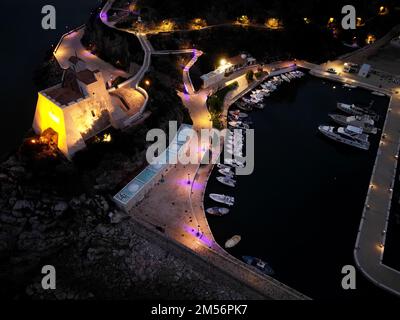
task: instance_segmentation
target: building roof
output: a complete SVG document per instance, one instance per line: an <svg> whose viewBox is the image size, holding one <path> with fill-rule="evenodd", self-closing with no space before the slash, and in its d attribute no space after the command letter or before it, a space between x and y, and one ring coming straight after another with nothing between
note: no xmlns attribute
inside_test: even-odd
<svg viewBox="0 0 400 320"><path fill-rule="evenodd" d="M97 71L91 71L87 69L86 69L76 73L76 75L77 79L84 83L84 84L89 85L96 82L97 80L95 76L95 73L99 72Z"/></svg>
<svg viewBox="0 0 400 320"><path fill-rule="evenodd" d="M77 100L84 97L82 93L78 91L72 89L68 87L64 87L60 86L61 87L54 87L44 91L45 94L50 97L61 105L68 105L68 104Z"/></svg>

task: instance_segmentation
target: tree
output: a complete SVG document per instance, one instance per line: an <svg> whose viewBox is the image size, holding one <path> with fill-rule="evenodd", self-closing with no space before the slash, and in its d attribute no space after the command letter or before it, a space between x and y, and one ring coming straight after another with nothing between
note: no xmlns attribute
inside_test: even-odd
<svg viewBox="0 0 400 320"><path fill-rule="evenodd" d="M246 78L248 82L249 83L253 81L254 79L254 72L251 70L249 70L246 74Z"/></svg>

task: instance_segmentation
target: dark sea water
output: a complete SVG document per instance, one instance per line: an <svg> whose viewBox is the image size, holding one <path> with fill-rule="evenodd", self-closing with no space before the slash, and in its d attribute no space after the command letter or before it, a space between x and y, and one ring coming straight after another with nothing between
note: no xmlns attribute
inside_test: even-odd
<svg viewBox="0 0 400 320"><path fill-rule="evenodd" d="M18 146L27 130L31 127L36 104L37 92L32 80L34 71L42 62L47 51L51 49L51 45L56 45L59 39L65 32L82 24L89 18L91 10L100 4L100 0L86 0L82 1L74 0L35 0L31 1L8 1L2 5L2 17L0 21L0 31L1 47L0 54L2 75L1 79L0 110L0 131L1 137L0 156ZM56 9L57 30L44 30L41 26L42 15L41 10L44 5L53 5Z"/></svg>
<svg viewBox="0 0 400 320"><path fill-rule="evenodd" d="M255 172L250 176L238 177L238 186L234 189L225 186L216 181L216 169L208 184L205 207L216 206L207 196L212 192L235 196L237 202L227 217L209 217L209 223L217 241L223 245L227 239L236 234L242 235L242 242L229 252L240 259L242 255L256 256L270 263L275 270L277 279L315 299L348 299L358 297L388 297L388 294L376 288L357 273L357 290L351 292L341 289L341 270L344 265L354 265L353 250L378 145L380 134L369 137L372 143L369 151L358 150L329 140L317 132L318 125L331 123L327 114L335 111L337 102L368 104L375 99L373 107L382 117L378 126L382 128L389 101L387 98L377 97L362 89L348 90L337 84L309 76L284 86L266 100L266 109L251 113L255 131Z"/></svg>

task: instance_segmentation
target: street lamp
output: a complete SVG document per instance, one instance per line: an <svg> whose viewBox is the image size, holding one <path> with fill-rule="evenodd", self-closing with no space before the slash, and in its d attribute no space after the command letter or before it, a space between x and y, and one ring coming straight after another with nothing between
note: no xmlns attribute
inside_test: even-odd
<svg viewBox="0 0 400 320"><path fill-rule="evenodd" d="M190 173L188 173L188 177L187 184L190 185L191 184L190 177Z"/></svg>

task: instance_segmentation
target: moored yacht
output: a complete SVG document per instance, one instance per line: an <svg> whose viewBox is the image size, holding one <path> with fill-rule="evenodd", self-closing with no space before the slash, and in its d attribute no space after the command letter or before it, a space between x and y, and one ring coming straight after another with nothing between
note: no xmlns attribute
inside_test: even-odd
<svg viewBox="0 0 400 320"><path fill-rule="evenodd" d="M337 103L337 108L342 111L349 114L354 115L366 115L364 114L371 116L372 119L377 120L378 120L379 116L372 110L367 108L359 107L361 106L356 106L355 104L351 104Z"/></svg>
<svg viewBox="0 0 400 320"><path fill-rule="evenodd" d="M366 133L376 134L378 130L374 126L375 122L371 117L367 115L357 116L347 116L336 114L330 114L329 116L332 120L340 125L348 126L349 125L361 128Z"/></svg>
<svg viewBox="0 0 400 320"><path fill-rule="evenodd" d="M356 147L360 149L367 150L369 149L370 144L368 140L368 135L363 133L362 129L357 127L352 126L342 127L336 128L332 126L324 126L319 126L319 131L324 135L331 139L351 146Z"/></svg>

